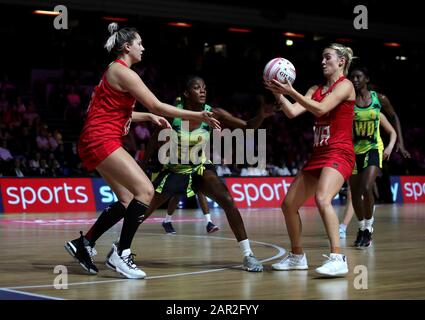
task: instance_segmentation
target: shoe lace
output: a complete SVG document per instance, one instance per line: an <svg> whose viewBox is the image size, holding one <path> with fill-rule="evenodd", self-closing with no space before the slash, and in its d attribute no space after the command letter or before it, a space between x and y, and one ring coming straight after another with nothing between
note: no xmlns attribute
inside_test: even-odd
<svg viewBox="0 0 425 320"><path fill-rule="evenodd" d="M97 250L94 248L90 246L87 246L85 247L88 252L91 258L92 257L93 257L97 255Z"/></svg>
<svg viewBox="0 0 425 320"><path fill-rule="evenodd" d="M285 263L286 261L295 259L295 257L290 253L282 259L279 263L280 264Z"/></svg>
<svg viewBox="0 0 425 320"><path fill-rule="evenodd" d="M97 255L97 250L88 245L84 245L85 250L81 250L84 252L84 255L87 255L86 258L87 259L87 256L90 261L93 263L93 261L92 257L96 255ZM82 243L83 245L85 242L85 238L82 231L80 231L80 240Z"/></svg>
<svg viewBox="0 0 425 320"><path fill-rule="evenodd" d="M322 254L322 256L326 258L326 262L325 260L323 264L322 266L323 266L334 261L336 259L334 259L329 256L325 254Z"/></svg>
<svg viewBox="0 0 425 320"><path fill-rule="evenodd" d="M121 257L122 259L127 265L129 267L136 270L137 269L138 269L135 263L134 262L133 257L137 255L135 254L131 253L127 256L123 257Z"/></svg>
<svg viewBox="0 0 425 320"><path fill-rule="evenodd" d="M252 268L259 269L257 268L262 268L262 264L261 263L254 255L250 254L249 256L246 256L246 261L245 259L246 265L248 265Z"/></svg>

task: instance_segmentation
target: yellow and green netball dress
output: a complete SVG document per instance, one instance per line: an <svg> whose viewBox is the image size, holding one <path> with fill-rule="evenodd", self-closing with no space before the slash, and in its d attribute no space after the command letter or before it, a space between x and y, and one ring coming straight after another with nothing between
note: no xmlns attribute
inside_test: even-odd
<svg viewBox="0 0 425 320"><path fill-rule="evenodd" d="M173 118L172 127L176 134L171 142L176 148L170 148L170 159L174 159L174 161L170 160L170 163L164 164L163 169L156 178L153 183L156 192L166 194L171 196L176 195L186 195L188 198L196 194L199 187L199 179L203 174L205 169L216 171L211 161L207 160L205 153L205 149L208 145L210 133L210 128L208 124L204 122L195 130L189 131L188 127L184 128L182 118ZM204 105L204 111L211 111L210 105ZM183 103L179 103L176 107L184 110Z"/></svg>
<svg viewBox="0 0 425 320"><path fill-rule="evenodd" d="M382 168L383 143L380 134L380 115L381 105L377 93L374 91L370 91L372 103L366 107L360 107L356 105L354 109L355 114L354 119L353 130L354 146L356 157L356 163L352 174L357 174L361 172L366 168L373 165Z"/></svg>

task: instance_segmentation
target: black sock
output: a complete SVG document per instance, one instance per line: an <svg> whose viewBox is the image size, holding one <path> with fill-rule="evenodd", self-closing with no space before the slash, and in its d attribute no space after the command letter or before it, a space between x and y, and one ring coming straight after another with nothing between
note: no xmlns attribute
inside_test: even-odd
<svg viewBox="0 0 425 320"><path fill-rule="evenodd" d="M90 246L94 246L96 241L100 238L100 236L108 230L123 218L126 212L126 209L122 203L118 201L105 208L95 223L87 233L84 237L90 242Z"/></svg>
<svg viewBox="0 0 425 320"><path fill-rule="evenodd" d="M139 226L143 221L144 217L144 214L148 208L147 205L135 199L133 199L130 203L127 209L126 213L124 217L124 221L120 237L118 253L121 255L122 251L131 247L131 243L137 230Z"/></svg>

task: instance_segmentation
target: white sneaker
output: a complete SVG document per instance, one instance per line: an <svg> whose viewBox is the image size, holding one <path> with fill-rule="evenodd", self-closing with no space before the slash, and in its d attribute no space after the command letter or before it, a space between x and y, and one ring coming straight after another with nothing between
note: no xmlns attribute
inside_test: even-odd
<svg viewBox="0 0 425 320"><path fill-rule="evenodd" d="M139 269L135 264L133 260L134 253L133 255L130 249L123 250L121 257L118 253L117 247L114 243L111 251L109 254L105 264L111 269L130 279L142 279L146 277L146 273Z"/></svg>
<svg viewBox="0 0 425 320"><path fill-rule="evenodd" d="M343 228L340 224L339 229L339 235L340 239L345 239L346 237L346 228Z"/></svg>
<svg viewBox="0 0 425 320"><path fill-rule="evenodd" d="M305 253L301 254L292 254L290 251L288 255L282 260L279 262L272 265L272 269L281 271L290 270L307 270L308 266L307 262L306 255Z"/></svg>
<svg viewBox="0 0 425 320"><path fill-rule="evenodd" d="M326 255L322 255L328 259L323 263L323 265L322 266L315 269L316 272L321 275L326 276L342 276L347 274L348 272L348 268L346 255L340 254L331 253L329 257Z"/></svg>

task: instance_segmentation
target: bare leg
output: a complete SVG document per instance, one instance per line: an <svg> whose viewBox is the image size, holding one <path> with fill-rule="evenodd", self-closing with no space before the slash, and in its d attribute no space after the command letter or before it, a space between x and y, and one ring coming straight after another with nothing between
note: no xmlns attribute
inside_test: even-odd
<svg viewBox="0 0 425 320"><path fill-rule="evenodd" d="M205 196L205 195L200 192L198 192L197 197L198 195L198 200L204 215L209 214L209 209L207 200Z"/></svg>
<svg viewBox="0 0 425 320"><path fill-rule="evenodd" d="M288 233L291 243L291 250L293 254L302 254L303 252L301 239L302 229L302 225L299 213L299 209L307 199L314 195L318 181L318 178L306 171L300 171L300 172L292 183L282 204L282 212L283 212Z"/></svg>
<svg viewBox="0 0 425 320"><path fill-rule="evenodd" d="M119 256L125 250L129 249L135 234L140 224L145 218L145 213L150 203L154 193L153 186L151 182L137 163L123 148L119 148L111 154L103 161L96 168L101 175L107 177L117 185L121 185L135 196L128 205L124 218L124 221L120 236L118 251Z"/></svg>
<svg viewBox="0 0 425 320"><path fill-rule="evenodd" d="M169 201L168 207L167 209L167 213L170 217L174 213L178 205L180 198L177 196L173 196Z"/></svg>
<svg viewBox="0 0 425 320"><path fill-rule="evenodd" d="M351 193L352 195L352 202L355 214L356 214L358 221L360 221L364 220L365 215L363 205L361 186L362 182L362 178L361 174L355 174L357 175L352 175L349 180Z"/></svg>
<svg viewBox="0 0 425 320"><path fill-rule="evenodd" d="M344 212L343 224L346 226L348 226L354 214L354 209L352 199L351 189L349 188L348 187L347 196L347 201Z"/></svg>
<svg viewBox="0 0 425 320"><path fill-rule="evenodd" d="M379 168L376 166L367 167L363 173L363 179L364 183L362 185L363 202L363 206L365 214L365 219L371 219L373 215L374 207L375 203L375 199L373 191L375 183L376 178L379 173Z"/></svg>
<svg viewBox="0 0 425 320"><path fill-rule="evenodd" d="M218 177L215 173L209 170L206 170L202 178L200 189L202 193L215 201L222 207L225 212L227 219L232 230L238 242L247 239L247 236L243 221L239 211L236 206L226 186Z"/></svg>
<svg viewBox="0 0 425 320"><path fill-rule="evenodd" d="M115 181L115 186L120 185L129 191L133 195L135 199L147 205L149 205L154 193L152 183L137 163L123 148L119 148L110 155L102 162L98 166L96 169L103 177L107 177L108 181Z"/></svg>
<svg viewBox="0 0 425 320"><path fill-rule="evenodd" d="M332 200L341 188L344 182L343 176L334 168L326 167L322 169L315 196L317 206L324 223L327 234L330 241L331 253L340 253L340 242L338 229L339 221L335 211L332 205Z"/></svg>

